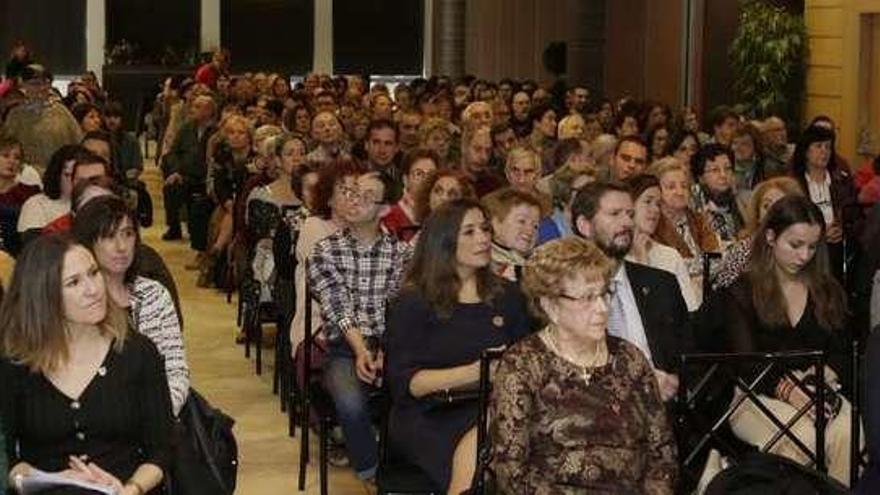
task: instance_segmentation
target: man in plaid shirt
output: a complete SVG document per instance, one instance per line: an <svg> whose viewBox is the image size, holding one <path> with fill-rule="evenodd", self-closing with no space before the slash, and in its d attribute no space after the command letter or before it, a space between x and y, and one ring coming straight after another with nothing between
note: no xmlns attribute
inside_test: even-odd
<svg viewBox="0 0 880 495"><path fill-rule="evenodd" d="M355 185L339 190L340 214L347 227L321 241L315 247L309 260L309 274L313 294L320 302L328 348L324 372L325 385L334 400L338 419L344 433L349 458L360 479L373 479L378 463L378 447L372 426L368 402L370 389L378 385L384 358L378 344L385 329L385 312L387 303L398 291L409 256L408 246L380 229L380 220L390 204L391 180L378 172L370 172L359 176Z"/></svg>

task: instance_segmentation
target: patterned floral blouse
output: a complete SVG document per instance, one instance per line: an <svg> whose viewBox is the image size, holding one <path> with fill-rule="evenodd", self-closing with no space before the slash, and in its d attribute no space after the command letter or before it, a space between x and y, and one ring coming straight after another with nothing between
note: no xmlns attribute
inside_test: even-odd
<svg viewBox="0 0 880 495"><path fill-rule="evenodd" d="M677 474L676 446L652 369L638 348L618 338L607 336L609 359L605 365L594 369L588 385L584 378L582 369L557 355L544 342L546 330L526 338L506 352L500 363L494 383L490 415L494 470L501 493L530 495L551 494L672 494Z"/></svg>

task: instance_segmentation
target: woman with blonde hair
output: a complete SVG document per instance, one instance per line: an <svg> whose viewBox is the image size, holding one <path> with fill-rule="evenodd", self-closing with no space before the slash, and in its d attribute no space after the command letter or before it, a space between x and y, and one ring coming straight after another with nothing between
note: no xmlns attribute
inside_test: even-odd
<svg viewBox="0 0 880 495"><path fill-rule="evenodd" d="M521 340L503 355L495 376L490 407L492 458L500 492L508 494L621 493L673 494L677 473L676 448L652 367L639 348L622 339L608 335L608 285L616 265L594 243L573 237L551 241L536 250L526 267L522 283L532 311L548 324L542 330Z"/></svg>
<svg viewBox="0 0 880 495"><path fill-rule="evenodd" d="M661 194L661 213L654 235L656 241L676 249L685 261L695 289L702 286L702 253L719 251L719 239L706 220L705 217L691 208L691 183L689 171L681 161L673 157L666 157L655 162L648 171L659 179ZM703 296L698 295L698 300Z"/></svg>
<svg viewBox="0 0 880 495"><path fill-rule="evenodd" d="M419 129L420 141L420 146L432 150L439 156L440 162L438 165L442 168L456 161L456 156L455 148L452 144L452 126L448 121L434 117L432 118L427 118L421 125Z"/></svg>
<svg viewBox="0 0 880 495"><path fill-rule="evenodd" d="M12 283L0 307L0 383L3 391L0 403L10 465L7 481L20 492L27 479L43 470L71 480L91 483L124 495L144 495L157 487L162 481L171 457L171 404L160 355L147 337L129 331L124 312L110 300L99 266L88 249L65 236L51 235L35 239L23 252L16 265Z"/></svg>
<svg viewBox="0 0 880 495"><path fill-rule="evenodd" d="M803 191L797 181L789 177L776 177L760 183L753 191L746 210L745 225L740 234L740 239L731 245L726 251L717 269L713 271L711 278L712 290L716 291L732 285L747 268L751 255L751 248L754 234L758 229L761 221L772 206L780 199L787 196L804 196Z"/></svg>
<svg viewBox="0 0 880 495"><path fill-rule="evenodd" d="M564 117L559 121L558 126L557 135L559 140L570 138L581 139L585 138L586 128L586 124L584 118L579 114L571 114Z"/></svg>

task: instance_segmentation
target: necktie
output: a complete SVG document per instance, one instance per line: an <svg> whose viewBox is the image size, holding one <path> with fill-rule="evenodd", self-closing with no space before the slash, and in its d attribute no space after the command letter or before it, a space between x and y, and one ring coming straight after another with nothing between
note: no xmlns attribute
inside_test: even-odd
<svg viewBox="0 0 880 495"><path fill-rule="evenodd" d="M609 313L608 322L608 330L610 335L629 340L629 334L621 294L622 285L619 280L612 280L609 287L610 293Z"/></svg>

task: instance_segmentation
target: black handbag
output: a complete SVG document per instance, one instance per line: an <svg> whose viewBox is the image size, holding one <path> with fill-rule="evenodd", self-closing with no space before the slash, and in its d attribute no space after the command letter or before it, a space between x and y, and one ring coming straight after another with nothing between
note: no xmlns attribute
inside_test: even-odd
<svg viewBox="0 0 880 495"><path fill-rule="evenodd" d="M181 411L177 428L176 456L172 467L170 492L174 495L233 495L236 486L238 463L238 451L237 444L233 431L234 420L226 414L210 405L207 400L191 388L189 396Z"/></svg>
<svg viewBox="0 0 880 495"><path fill-rule="evenodd" d="M464 405L477 405L480 395L479 388L474 386L466 386L461 388L446 389L425 395L421 400L425 403L429 404L432 409L452 407Z"/></svg>

